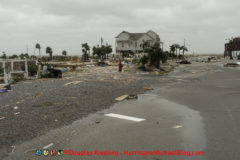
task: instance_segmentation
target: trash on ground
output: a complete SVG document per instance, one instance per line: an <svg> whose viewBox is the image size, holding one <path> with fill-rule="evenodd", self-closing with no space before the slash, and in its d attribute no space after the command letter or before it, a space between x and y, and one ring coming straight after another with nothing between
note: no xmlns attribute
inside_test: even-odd
<svg viewBox="0 0 240 160"><path fill-rule="evenodd" d="M7 117L0 117L0 120L2 120L6 118Z"/></svg>
<svg viewBox="0 0 240 160"><path fill-rule="evenodd" d="M13 114L16 115L20 114L20 112L16 112L16 113Z"/></svg>
<svg viewBox="0 0 240 160"><path fill-rule="evenodd" d="M186 60L183 60L179 63L182 64L190 64L192 63Z"/></svg>
<svg viewBox="0 0 240 160"><path fill-rule="evenodd" d="M115 99L117 101L122 101L128 97L130 95L123 95Z"/></svg>
<svg viewBox="0 0 240 160"><path fill-rule="evenodd" d="M174 127L173 125L173 128L178 129L178 128L182 128L184 126L179 125L175 125Z"/></svg>
<svg viewBox="0 0 240 160"><path fill-rule="evenodd" d="M20 107L16 106L15 105L14 110L16 110Z"/></svg>
<svg viewBox="0 0 240 160"><path fill-rule="evenodd" d="M83 81L72 81L74 82L70 82L63 85L66 86L73 84L76 85L82 82Z"/></svg>
<svg viewBox="0 0 240 160"><path fill-rule="evenodd" d="M99 121L95 121L96 124L99 124L101 122Z"/></svg>
<svg viewBox="0 0 240 160"><path fill-rule="evenodd" d="M20 103L24 102L24 99L21 100L16 102L16 104L20 104Z"/></svg>
<svg viewBox="0 0 240 160"><path fill-rule="evenodd" d="M127 98L128 99L138 99L138 96L134 94L130 94Z"/></svg>
<svg viewBox="0 0 240 160"><path fill-rule="evenodd" d="M36 93L35 95L34 93L34 98L37 98L41 96L41 93Z"/></svg>
<svg viewBox="0 0 240 160"><path fill-rule="evenodd" d="M0 117L0 120L6 119L6 118L15 116L20 114L20 112L18 112L10 114L5 117Z"/></svg>
<svg viewBox="0 0 240 160"><path fill-rule="evenodd" d="M0 93L6 93L8 90L6 88L2 88L1 90L0 88Z"/></svg>
<svg viewBox="0 0 240 160"><path fill-rule="evenodd" d="M235 62L237 63L228 63L224 66L227 67L239 67L240 66L240 62Z"/></svg>
<svg viewBox="0 0 240 160"><path fill-rule="evenodd" d="M11 90L11 84L9 84L4 87L4 88L8 90Z"/></svg>
<svg viewBox="0 0 240 160"><path fill-rule="evenodd" d="M144 90L153 90L153 88L151 87L144 87Z"/></svg>

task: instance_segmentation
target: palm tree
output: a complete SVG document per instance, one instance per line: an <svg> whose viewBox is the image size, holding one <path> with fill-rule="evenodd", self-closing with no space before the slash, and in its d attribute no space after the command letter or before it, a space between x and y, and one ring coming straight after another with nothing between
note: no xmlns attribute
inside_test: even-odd
<svg viewBox="0 0 240 160"><path fill-rule="evenodd" d="M87 43L83 43L85 44L82 44L82 52L84 53L83 56L84 62L86 62L88 58L88 53L89 55L90 48Z"/></svg>
<svg viewBox="0 0 240 160"><path fill-rule="evenodd" d="M149 47L146 48L144 52L145 52L149 55L147 56L150 63L150 66L153 66L157 68L158 70L160 67L160 61L164 62L165 61L166 61L167 56L163 55L165 54L162 49L161 47L160 49L160 45L159 43L155 43L153 46Z"/></svg>
<svg viewBox="0 0 240 160"><path fill-rule="evenodd" d="M63 56L66 56L67 55L67 51L65 50L63 50L62 53Z"/></svg>
<svg viewBox="0 0 240 160"><path fill-rule="evenodd" d="M175 51L176 49L174 45L171 45L170 48L170 54L172 58L172 61L175 56Z"/></svg>
<svg viewBox="0 0 240 160"><path fill-rule="evenodd" d="M35 46L35 48L39 50L39 56L41 56L40 52L41 48L40 44L38 42Z"/></svg>
<svg viewBox="0 0 240 160"><path fill-rule="evenodd" d="M188 50L186 46L181 46L182 54L183 52L183 58L184 56L185 50L187 53Z"/></svg>
<svg viewBox="0 0 240 160"><path fill-rule="evenodd" d="M52 60L52 56L53 52L51 47L47 46L49 47L46 47L46 54L49 54L51 60Z"/></svg>

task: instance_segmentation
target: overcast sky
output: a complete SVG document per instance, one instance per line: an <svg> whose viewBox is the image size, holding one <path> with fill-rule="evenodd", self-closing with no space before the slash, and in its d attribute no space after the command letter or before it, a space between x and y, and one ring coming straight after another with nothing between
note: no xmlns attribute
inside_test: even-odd
<svg viewBox="0 0 240 160"><path fill-rule="evenodd" d="M35 43L40 42L44 53L46 46L51 46L55 54L60 54L62 50L66 50L71 54L81 54L81 43L88 42L90 46L99 44L102 36L105 43L107 42L115 47L115 36L124 30L131 32L145 32L151 29L160 35L161 40L165 42L165 48L168 49L170 44L175 43L183 44L184 38L186 38L187 47L190 49L190 53L223 53L224 44L227 38L240 35L240 0L0 0L0 54L3 50L8 54L18 54L26 51L26 46L28 45L30 53L34 53Z"/></svg>

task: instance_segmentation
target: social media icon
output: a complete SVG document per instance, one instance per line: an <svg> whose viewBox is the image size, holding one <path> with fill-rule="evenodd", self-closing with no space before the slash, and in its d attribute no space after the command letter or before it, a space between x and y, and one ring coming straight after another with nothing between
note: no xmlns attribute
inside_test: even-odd
<svg viewBox="0 0 240 160"><path fill-rule="evenodd" d="M44 150L43 153L44 156L48 156L49 155L49 151L48 150Z"/></svg>
<svg viewBox="0 0 240 160"><path fill-rule="evenodd" d="M41 156L42 154L42 150L38 149L36 152L36 154L37 156Z"/></svg>
<svg viewBox="0 0 240 160"><path fill-rule="evenodd" d="M50 153L51 156L56 156L57 153L56 150L52 150Z"/></svg>
<svg viewBox="0 0 240 160"><path fill-rule="evenodd" d="M63 150L59 150L57 154L59 155L57 156L61 156L64 155L64 154Z"/></svg>

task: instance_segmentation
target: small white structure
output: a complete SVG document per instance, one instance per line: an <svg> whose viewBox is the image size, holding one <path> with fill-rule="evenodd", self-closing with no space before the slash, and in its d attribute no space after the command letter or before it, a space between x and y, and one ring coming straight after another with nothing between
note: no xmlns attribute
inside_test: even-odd
<svg viewBox="0 0 240 160"><path fill-rule="evenodd" d="M28 66L27 61L28 63L27 59L25 60L0 60L0 63L2 63L2 66L4 78L4 83L7 84L8 84L12 77L12 74L24 74L24 78L27 79L28 77ZM25 62L25 71L18 71L14 70L14 63L16 62ZM9 62L11 63L11 69L8 73L6 70L6 63Z"/></svg>
<svg viewBox="0 0 240 160"><path fill-rule="evenodd" d="M143 52L142 44L145 42L147 42L151 45L154 45L157 41L157 43L161 43L159 35L154 32L155 31L149 30L148 32L144 33L132 33L125 31L121 32L116 38L116 52L119 53L127 52L136 53Z"/></svg>

